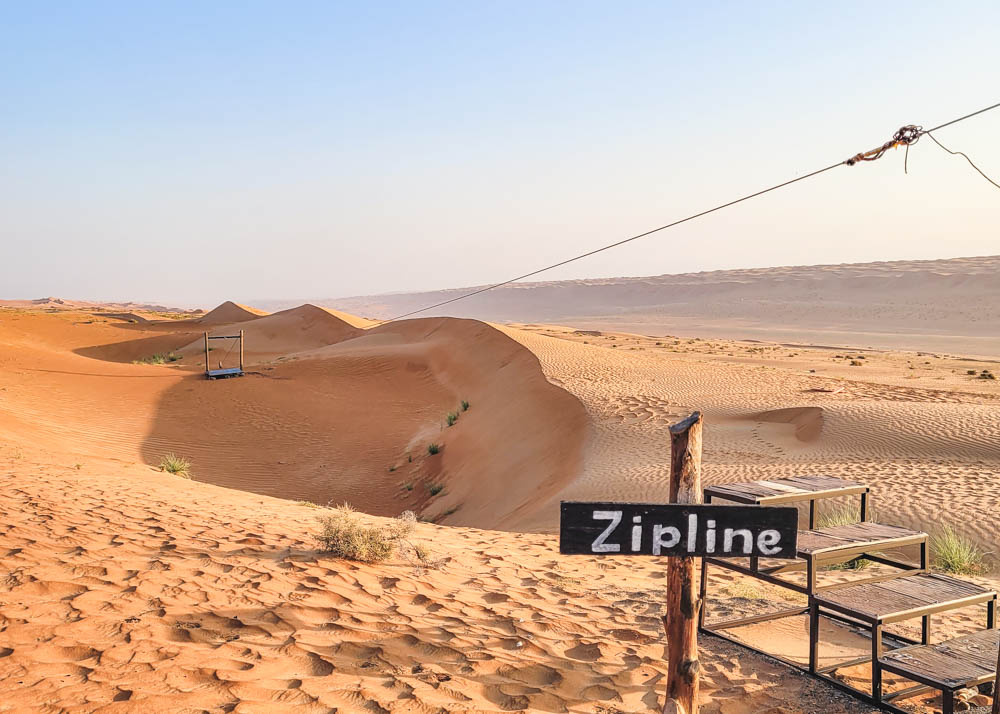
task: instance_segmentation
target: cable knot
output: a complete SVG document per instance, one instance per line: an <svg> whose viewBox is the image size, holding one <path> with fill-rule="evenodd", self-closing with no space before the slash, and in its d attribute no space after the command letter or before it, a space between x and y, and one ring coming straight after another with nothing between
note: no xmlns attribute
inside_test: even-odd
<svg viewBox="0 0 1000 714"><path fill-rule="evenodd" d="M917 142L924 132L921 126L917 125L907 125L902 127L894 133L893 138L879 147L866 152L859 153L843 162L844 164L852 166L861 161L873 161L882 157L887 150L901 146L909 146Z"/></svg>

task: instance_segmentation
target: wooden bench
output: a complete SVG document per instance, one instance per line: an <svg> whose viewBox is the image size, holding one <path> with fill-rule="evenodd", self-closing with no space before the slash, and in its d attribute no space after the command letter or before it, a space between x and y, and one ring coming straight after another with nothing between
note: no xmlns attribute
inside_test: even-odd
<svg viewBox="0 0 1000 714"><path fill-rule="evenodd" d="M883 704L882 681L883 639L884 625L919 618L923 621L920 646L930 646L931 615L984 603L987 607L986 629L994 630L997 593L970 582L944 575L920 573L881 582L869 582L821 590L810 597L810 636L809 671L842 688L849 688L857 694L864 694L829 676L835 670L868 662L872 665L871 701L879 705ZM853 626L866 628L871 634L872 656L826 666L821 669L817 666L821 616ZM919 644L896 633L893 639Z"/></svg>
<svg viewBox="0 0 1000 714"><path fill-rule="evenodd" d="M855 495L860 495L859 521L867 521L869 487L861 483L824 475L804 475L774 480L716 485L704 489L704 503L711 503L713 498L751 505L767 505L771 506L809 501L809 529L815 528L816 500Z"/></svg>
<svg viewBox="0 0 1000 714"><path fill-rule="evenodd" d="M931 645L915 645L894 650L882 656L879 661L882 669L914 681L942 692L942 714L951 714L954 710L954 695L958 690L993 681L996 675L997 655L1000 644L1000 630L990 629ZM910 696L924 690L923 686L890 694L885 698L890 701Z"/></svg>

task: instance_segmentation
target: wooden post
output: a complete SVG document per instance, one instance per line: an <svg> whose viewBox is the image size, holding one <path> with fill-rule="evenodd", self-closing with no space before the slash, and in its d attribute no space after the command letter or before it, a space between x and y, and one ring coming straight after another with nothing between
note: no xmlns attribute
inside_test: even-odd
<svg viewBox="0 0 1000 714"><path fill-rule="evenodd" d="M700 606L700 589L695 581L698 563L695 557L675 557L668 560L668 582L666 627L668 640L668 663L667 700L663 710L664 714L698 714L699 665L697 635ZM689 417L671 426L671 469L669 489L670 503L689 504L702 504L701 474L702 420L700 412L694 412Z"/></svg>
<svg viewBox="0 0 1000 714"><path fill-rule="evenodd" d="M992 714L1000 714L1000 652L998 652L997 669L997 673L995 679L993 691L993 699Z"/></svg>
<svg viewBox="0 0 1000 714"><path fill-rule="evenodd" d="M210 372L209 352L209 335L207 331L204 334L205 362L206 375Z"/></svg>
<svg viewBox="0 0 1000 714"><path fill-rule="evenodd" d="M244 366L244 331L242 328L239 333L240 351L239 360L240 358L239 366L242 373Z"/></svg>

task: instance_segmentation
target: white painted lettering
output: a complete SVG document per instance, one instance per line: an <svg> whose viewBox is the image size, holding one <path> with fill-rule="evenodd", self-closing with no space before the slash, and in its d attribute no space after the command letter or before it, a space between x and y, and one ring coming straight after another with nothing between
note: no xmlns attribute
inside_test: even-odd
<svg viewBox="0 0 1000 714"><path fill-rule="evenodd" d="M764 530L758 535L757 542L758 548L764 555L774 555L778 553L783 549L779 546L775 547L781 539L781 534L776 530Z"/></svg>
<svg viewBox="0 0 1000 714"><path fill-rule="evenodd" d="M680 542L681 538L680 531L675 527L671 526L653 525L653 542L652 555L660 555L662 548L673 548ZM663 539L664 532L668 535L668 539Z"/></svg>
<svg viewBox="0 0 1000 714"><path fill-rule="evenodd" d="M611 520L611 523L592 544L592 552L597 553L619 553L622 547L618 544L604 542L621 522L623 513L622 511L594 511L592 516L594 520Z"/></svg>
<svg viewBox="0 0 1000 714"><path fill-rule="evenodd" d="M723 553L729 553L733 552L733 542L734 536L742 536L742 550L744 554L751 554L753 547L753 536L750 530L746 529L737 529L727 528L724 530L723 545Z"/></svg>

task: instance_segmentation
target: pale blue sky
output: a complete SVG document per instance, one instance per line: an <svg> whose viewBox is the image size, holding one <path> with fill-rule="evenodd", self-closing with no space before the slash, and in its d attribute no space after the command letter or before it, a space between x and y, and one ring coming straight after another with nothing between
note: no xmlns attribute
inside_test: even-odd
<svg viewBox="0 0 1000 714"><path fill-rule="evenodd" d="M390 2L18 2L0 1L0 297L160 300L207 307L224 299L326 297L472 285L497 281L663 223L871 148L907 122L932 126L1000 100L1000 2L937 3ZM910 175L904 176L900 151L874 164L845 167L739 207L555 271L543 279L656 274L725 268L991 254L1000 252L1000 192L925 139L910 151ZM939 140L970 153L987 173L1000 174L1000 110L939 132Z"/></svg>

